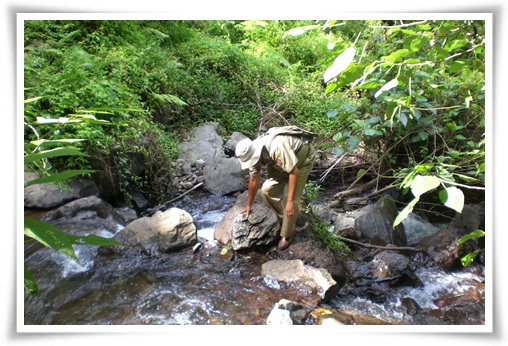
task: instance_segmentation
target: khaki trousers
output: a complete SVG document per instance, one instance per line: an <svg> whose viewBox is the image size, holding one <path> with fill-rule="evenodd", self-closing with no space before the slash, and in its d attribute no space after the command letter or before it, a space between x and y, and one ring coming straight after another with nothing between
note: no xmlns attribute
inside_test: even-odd
<svg viewBox="0 0 508 346"><path fill-rule="evenodd" d="M300 200L310 172L313 168L315 152L312 144L308 143L303 146L299 151L296 156L298 160L297 166L299 170L299 174L294 198L295 206L295 216L291 219L287 217L285 210L288 188L289 174L267 165L267 170L268 176L261 189L261 194L267 206L271 208L276 214L281 225L280 237L290 238L294 234L296 221L300 212Z"/></svg>

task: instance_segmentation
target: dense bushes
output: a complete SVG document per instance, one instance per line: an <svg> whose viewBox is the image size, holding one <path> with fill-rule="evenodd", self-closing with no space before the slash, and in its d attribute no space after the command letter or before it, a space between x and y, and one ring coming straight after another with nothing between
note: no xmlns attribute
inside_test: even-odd
<svg viewBox="0 0 508 346"><path fill-rule="evenodd" d="M83 138L87 140L84 148L91 156L89 160L79 158L70 163L78 168L93 168L108 172L117 179L121 192L139 191L165 198L163 184L170 172L168 167L177 154L180 131L207 121L220 121L225 135L237 130L253 137L260 128L289 123L299 125L320 134L320 138L337 153L353 150L360 145L375 155L386 154L384 165L388 172L401 177L417 167L429 162L427 173L433 172L469 183L482 184L484 168L484 26L483 21L425 21L404 26L382 21L248 21L217 20L203 21L49 21L25 21L25 76L26 98L43 96L33 107L34 116L57 118L87 111L99 119L108 120L112 125L88 124L41 128L44 138ZM354 54L343 69L324 82L322 77L332 69L335 59L353 49ZM146 169L136 169L129 164L131 157L138 157Z"/></svg>

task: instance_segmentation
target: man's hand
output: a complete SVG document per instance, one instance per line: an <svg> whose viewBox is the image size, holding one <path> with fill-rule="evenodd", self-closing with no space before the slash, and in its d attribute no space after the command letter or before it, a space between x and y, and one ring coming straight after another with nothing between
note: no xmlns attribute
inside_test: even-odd
<svg viewBox="0 0 508 346"><path fill-rule="evenodd" d="M288 201L286 204L285 211L288 218L291 219L295 217L295 213L294 202L292 201Z"/></svg>
<svg viewBox="0 0 508 346"><path fill-rule="evenodd" d="M245 213L247 218L249 217L251 209L251 205L250 207L249 205L245 207L240 213L241 214Z"/></svg>

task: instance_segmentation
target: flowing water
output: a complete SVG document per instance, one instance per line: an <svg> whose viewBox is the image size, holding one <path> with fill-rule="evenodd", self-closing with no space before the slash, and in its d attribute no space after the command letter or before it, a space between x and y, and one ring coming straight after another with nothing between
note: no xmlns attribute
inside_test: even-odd
<svg viewBox="0 0 508 346"><path fill-rule="evenodd" d="M32 296L25 294L25 325L211 325L215 324L232 325L246 325L265 324L267 317L276 302L282 299L296 300L310 309L316 306L316 294L309 287L281 283L266 279L261 274L261 265L264 261L277 258L277 249L263 253L234 254L213 240L214 227L222 218L235 201L233 197L204 196L199 198L186 198L176 203L175 207L186 210L193 216L202 245L153 258L138 254L131 254L127 256L102 256L97 247L83 246L75 247L80 264L35 242L28 242L25 246L25 264L35 277L39 286L39 294ZM394 290L395 294L382 305L354 297L338 296L330 302L330 306L337 308L351 308L387 321L411 321L401 300L409 297L423 308L436 309L436 300L443 295L454 295L462 293L474 282L481 280L481 275L469 273L457 274L446 273L430 268L415 273L425 285L417 288L404 287ZM99 229L98 236L111 237L115 232ZM86 233L92 230L82 230Z"/></svg>

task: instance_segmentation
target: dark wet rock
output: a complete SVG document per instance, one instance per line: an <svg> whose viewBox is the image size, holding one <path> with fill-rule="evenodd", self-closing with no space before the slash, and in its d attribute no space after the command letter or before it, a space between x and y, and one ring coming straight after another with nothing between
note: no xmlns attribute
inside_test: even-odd
<svg viewBox="0 0 508 346"><path fill-rule="evenodd" d="M208 159L204 173L205 189L209 192L216 195L225 195L239 191L244 191L247 187L247 181L245 178L245 172L242 171L240 163L238 159L234 157L229 158L219 157L212 157Z"/></svg>
<svg viewBox="0 0 508 346"><path fill-rule="evenodd" d="M372 244L383 246L388 244L392 244L398 246L407 246L407 238L404 230L404 226L401 224L394 228L392 226L398 212L396 208L395 203L389 195L385 195L375 204L371 204L349 213L342 213L337 215L334 224L336 233L340 233L352 239L364 240Z"/></svg>
<svg viewBox="0 0 508 346"><path fill-rule="evenodd" d="M223 141L220 135L221 129L219 123L214 122L201 125L193 129L190 133L188 140L180 144L180 154L178 159L179 165L178 169L183 176L177 179L175 184L179 186L184 190L189 190L199 183L203 183L205 190L215 195L225 195L240 191L244 191L247 187L247 180L238 160L234 157L230 157L226 155ZM234 134L228 142L228 146L236 145L239 136ZM193 181L188 180L193 173L193 168L195 168L200 178ZM228 154L234 155L234 152L229 151Z"/></svg>
<svg viewBox="0 0 508 346"><path fill-rule="evenodd" d="M214 238L223 244L231 244L234 250L238 251L260 246L264 246L276 243L279 238L280 225L275 214L271 209L267 207L259 193L256 196L248 220L244 214L239 214L244 208L247 202L248 192L246 191L239 195L234 206L230 208L221 221L215 227L214 234Z"/></svg>
<svg viewBox="0 0 508 346"><path fill-rule="evenodd" d="M47 222L56 226L61 227L76 225L79 224L81 228L87 225L94 228L103 228L115 232L126 224L126 220L123 214L119 213L112 206L96 196L91 196L74 200L56 209L50 211L41 218L41 221Z"/></svg>
<svg viewBox="0 0 508 346"><path fill-rule="evenodd" d="M92 180L84 178L75 178L69 179L69 183L64 187L60 187L52 183L46 183L30 185L26 186L28 182L38 178L37 173L31 172L24 172L24 204L25 208L44 209L50 209L61 206L66 203L79 198L90 196L99 196L99 190L97 186Z"/></svg>

